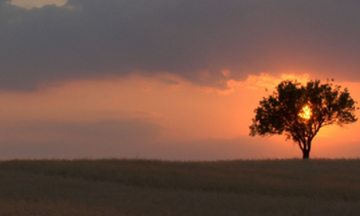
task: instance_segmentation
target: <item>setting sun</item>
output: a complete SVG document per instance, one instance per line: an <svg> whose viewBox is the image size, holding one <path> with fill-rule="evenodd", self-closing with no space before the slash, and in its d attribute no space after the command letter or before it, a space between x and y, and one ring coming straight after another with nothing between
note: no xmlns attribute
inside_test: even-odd
<svg viewBox="0 0 360 216"><path fill-rule="evenodd" d="M302 112L300 113L299 114L300 117L308 120L309 119L311 118L312 114L311 110L307 104L306 106L305 106L302 108Z"/></svg>
<svg viewBox="0 0 360 216"><path fill-rule="evenodd" d="M67 159L90 158L142 158L166 160L220 160L278 158L298 157L300 152L279 135L264 140L261 135L256 137L249 137L249 126L253 123L254 109L264 97L286 96L281 103L268 104L285 106L272 110L278 115L268 121L275 126L289 122L298 124L299 129L314 129L319 127L323 113L336 112L328 118L333 120L335 125L343 125L346 120L354 121L360 110L354 110L354 118L345 117L336 119L338 112L327 105L329 100L335 97L336 85L348 87L343 97L351 94L354 102L360 101L360 63L354 54L360 52L357 45L360 35L357 22L346 22L352 20L360 20L360 15L351 1L328 1L325 9L322 0L310 5L304 1L251 1L210 1L205 8L202 1L146 1L32 0L0 0L1 19L0 32L11 32L7 34L1 34L0 48L0 100L4 105L0 107L0 160L29 158L33 159L48 158ZM360 157L360 120L345 129L337 127L321 128L312 149L314 156L335 158ZM335 92L327 99L317 91L329 89L319 87L328 83ZM278 84L285 82L299 83L277 94ZM313 26L332 26L323 32ZM312 86L307 84L318 79L322 84ZM284 20L298 25L285 25ZM186 18L179 18L178 14L187 14ZM329 48L328 41L337 41ZM299 8L309 12L299 14ZM148 20L152 25L146 25L143 20ZM223 17L213 15L226 13ZM195 22L187 22L187 17Z"/></svg>

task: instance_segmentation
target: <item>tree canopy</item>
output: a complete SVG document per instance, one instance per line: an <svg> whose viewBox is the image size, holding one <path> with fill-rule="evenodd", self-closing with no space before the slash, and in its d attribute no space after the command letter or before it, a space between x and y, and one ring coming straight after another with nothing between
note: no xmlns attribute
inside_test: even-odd
<svg viewBox="0 0 360 216"><path fill-rule="evenodd" d="M341 90L341 86L330 83L321 84L319 80L311 81L304 85L296 81L291 81L287 80L280 83L272 94L260 101L260 106L254 110L256 115L253 119L253 123L250 127L250 135L253 136L257 135L264 136L278 134L284 134L287 140L291 139L298 144L303 153L303 159L308 159L311 148L311 144L313 139L322 127L335 124L341 126L358 121L355 115L356 108L356 102L351 97L347 89Z"/></svg>

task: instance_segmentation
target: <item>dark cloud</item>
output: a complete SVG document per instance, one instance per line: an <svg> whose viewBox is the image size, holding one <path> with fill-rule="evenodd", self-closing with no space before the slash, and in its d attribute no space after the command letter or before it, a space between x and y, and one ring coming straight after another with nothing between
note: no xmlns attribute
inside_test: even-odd
<svg viewBox="0 0 360 216"><path fill-rule="evenodd" d="M232 78L243 79L249 74L257 74L261 72L296 71L314 71L324 76L348 80L360 80L359 68L360 44L358 40L360 34L358 9L360 5L360 1L317 0L319 1L254 0L198 0L192 1L170 0L136 1L126 0L69 0L64 7L48 6L26 10L7 4L2 0L0 4L0 86L4 89L33 89L38 83L114 75L125 76L134 71L149 74L164 72L176 74L197 84L219 86L225 78L219 72L223 69L229 69L232 73ZM209 71L205 77L203 71Z"/></svg>

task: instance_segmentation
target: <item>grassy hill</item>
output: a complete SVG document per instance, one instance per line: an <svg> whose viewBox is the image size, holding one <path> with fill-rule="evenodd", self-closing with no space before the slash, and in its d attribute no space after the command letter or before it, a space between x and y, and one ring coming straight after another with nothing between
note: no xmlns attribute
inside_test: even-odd
<svg viewBox="0 0 360 216"><path fill-rule="evenodd" d="M82 215L86 216L99 215L113 216L132 215L250 215L356 215L360 215L360 160L336 160L314 159L305 161L301 160L260 160L201 162L175 162L148 160L111 160L16 160L0 162L0 215L55 215Z"/></svg>

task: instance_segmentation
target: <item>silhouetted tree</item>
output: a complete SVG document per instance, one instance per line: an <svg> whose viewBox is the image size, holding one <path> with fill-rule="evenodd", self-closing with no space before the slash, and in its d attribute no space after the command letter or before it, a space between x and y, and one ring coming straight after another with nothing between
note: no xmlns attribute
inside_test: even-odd
<svg viewBox="0 0 360 216"><path fill-rule="evenodd" d="M355 110L360 109L355 106L356 102L351 98L349 93L346 87L342 92L340 86L331 83L321 84L319 80L307 82L306 86L296 81L284 81L280 83L272 94L260 101L260 106L254 110L256 115L250 128L250 135L253 136L257 135L262 136L278 134L285 134L286 140L291 139L298 144L303 154L303 159L308 159L311 148L311 144L313 139L322 127L333 124L341 126L358 121L355 115Z"/></svg>

